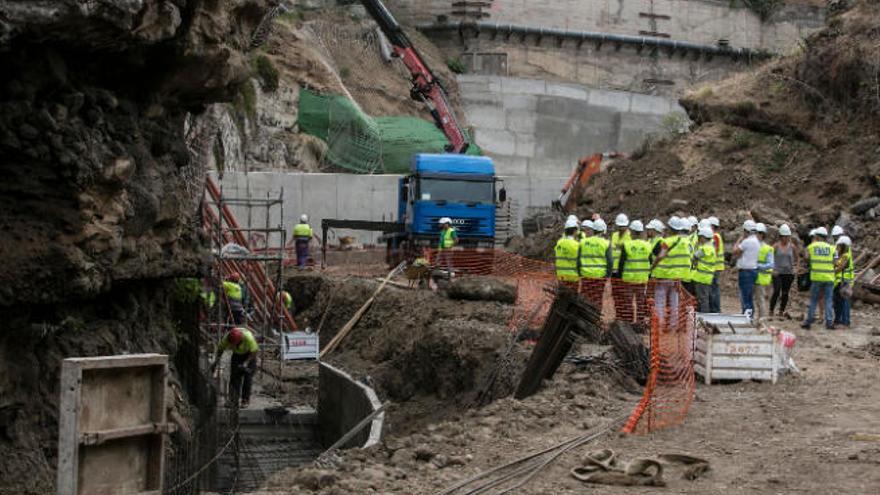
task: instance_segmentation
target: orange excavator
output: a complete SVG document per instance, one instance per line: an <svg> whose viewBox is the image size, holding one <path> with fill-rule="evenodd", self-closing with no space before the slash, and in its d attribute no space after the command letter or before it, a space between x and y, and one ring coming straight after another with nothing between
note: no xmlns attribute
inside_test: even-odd
<svg viewBox="0 0 880 495"><path fill-rule="evenodd" d="M599 153L584 157L579 160L576 168L561 190L561 193L558 198L552 202L552 208L562 213L566 214L574 210L578 198L579 198L589 182L590 178L601 171L602 164L604 159L626 158L626 154L615 152L607 152L605 153Z"/></svg>

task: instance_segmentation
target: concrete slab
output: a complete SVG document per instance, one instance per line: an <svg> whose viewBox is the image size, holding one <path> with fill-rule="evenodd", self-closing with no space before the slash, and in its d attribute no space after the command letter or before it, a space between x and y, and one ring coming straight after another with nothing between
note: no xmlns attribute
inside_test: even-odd
<svg viewBox="0 0 880 495"><path fill-rule="evenodd" d="M491 129L502 130L507 128L506 123L507 116L505 110L500 106L476 105L468 105L466 108L466 116L469 124L482 129Z"/></svg>
<svg viewBox="0 0 880 495"><path fill-rule="evenodd" d="M591 106L610 108L622 111L629 111L630 105L630 100L632 93L616 91L600 90L594 89L589 92L588 101Z"/></svg>
<svg viewBox="0 0 880 495"><path fill-rule="evenodd" d="M510 110L506 112L506 123L505 128L510 131L520 134L534 134L536 131L536 124L538 117L534 111L524 110Z"/></svg>
<svg viewBox="0 0 880 495"><path fill-rule="evenodd" d="M572 99L586 101L588 98L588 90L584 87L579 85L571 84L547 83L546 94L551 96L555 96Z"/></svg>
<svg viewBox="0 0 880 495"><path fill-rule="evenodd" d="M536 148L536 140L533 133L516 133L515 137L516 141L516 155L520 157L534 157Z"/></svg>
<svg viewBox="0 0 880 495"><path fill-rule="evenodd" d="M467 112L469 106L473 105L502 106L502 93L498 92L484 92L462 93L462 98L465 104L465 112Z"/></svg>
<svg viewBox="0 0 880 495"><path fill-rule="evenodd" d="M666 98L654 96L637 94L631 94L631 105L629 111L633 113L665 115L672 110L672 100Z"/></svg>
<svg viewBox="0 0 880 495"><path fill-rule="evenodd" d="M544 80L511 78L502 78L501 83L501 91L506 94L527 94L540 95L546 93L546 83Z"/></svg>
<svg viewBox="0 0 880 495"><path fill-rule="evenodd" d="M516 151L516 145L515 136L513 132L505 130L483 129L477 129L475 133L475 140L479 146L489 153L504 155L515 155Z"/></svg>
<svg viewBox="0 0 880 495"><path fill-rule="evenodd" d="M533 112L536 110L537 104L537 98L533 95L509 94L501 94L501 103L506 110L521 110Z"/></svg>
<svg viewBox="0 0 880 495"><path fill-rule="evenodd" d="M528 158L519 156L515 156L497 155L493 154L492 157L495 164L496 174L508 176L528 176Z"/></svg>

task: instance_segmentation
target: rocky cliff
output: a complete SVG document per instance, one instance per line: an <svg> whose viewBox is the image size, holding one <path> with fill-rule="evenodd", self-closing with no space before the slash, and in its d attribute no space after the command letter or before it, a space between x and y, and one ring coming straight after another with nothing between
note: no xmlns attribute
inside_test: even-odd
<svg viewBox="0 0 880 495"><path fill-rule="evenodd" d="M0 165L0 252L3 256L0 281L0 399L0 493L51 493L57 428L58 371L63 357L153 351L173 354L177 346L177 325L170 311L171 278L203 271L206 251L200 235L198 209L203 188L207 135L214 130L199 117L215 101L232 101L249 79L252 67L248 53L253 32L267 9L267 0L0 0Z"/></svg>

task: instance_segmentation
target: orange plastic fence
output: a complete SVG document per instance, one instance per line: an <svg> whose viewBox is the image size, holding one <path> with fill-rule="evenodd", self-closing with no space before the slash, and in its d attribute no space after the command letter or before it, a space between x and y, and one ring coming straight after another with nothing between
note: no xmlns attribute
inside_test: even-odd
<svg viewBox="0 0 880 495"><path fill-rule="evenodd" d="M652 280L645 284L629 284L616 279L583 279L565 283L602 309L603 321L607 325L615 321L623 321L651 328L645 337L649 340L651 365L643 396L622 431L629 433L646 433L683 422L692 401L695 389L692 359L696 300L678 283ZM511 330L540 329L549 311L557 281L553 265L499 250L457 249L429 252L428 257L435 269L450 270L458 276L464 274L493 276L505 279L517 286L517 299L509 324Z"/></svg>

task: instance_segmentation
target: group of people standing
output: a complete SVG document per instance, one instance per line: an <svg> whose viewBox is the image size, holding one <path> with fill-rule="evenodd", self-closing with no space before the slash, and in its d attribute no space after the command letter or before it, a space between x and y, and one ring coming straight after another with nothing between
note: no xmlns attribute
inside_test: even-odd
<svg viewBox="0 0 880 495"><path fill-rule="evenodd" d="M636 321L647 318L647 293L653 292L653 311L661 324L677 325L680 297L679 286L696 297L699 312L718 313L721 309L719 277L726 268L724 243L718 218L671 217L666 224L655 218L646 225L639 220L630 221L626 214L620 213L615 219L611 235L605 222L598 214L582 222L573 214L566 220L563 234L554 247L556 276L561 282L576 285L588 300L601 307L607 279L612 279L612 293L617 319L635 303ZM766 225L748 219L743 226L743 234L733 246L732 261L737 269L740 300L743 313L758 318L771 317L778 306L778 316L786 316L790 291L800 270L801 255L788 224L777 228L779 239L772 245L767 243L769 233ZM814 230L804 258L808 262L811 300L804 327L808 328L813 322L820 294L824 294L826 325L830 328L835 324L850 326L849 297L853 278L852 241L837 225L832 232L834 246L826 242L827 230L823 227Z"/></svg>

